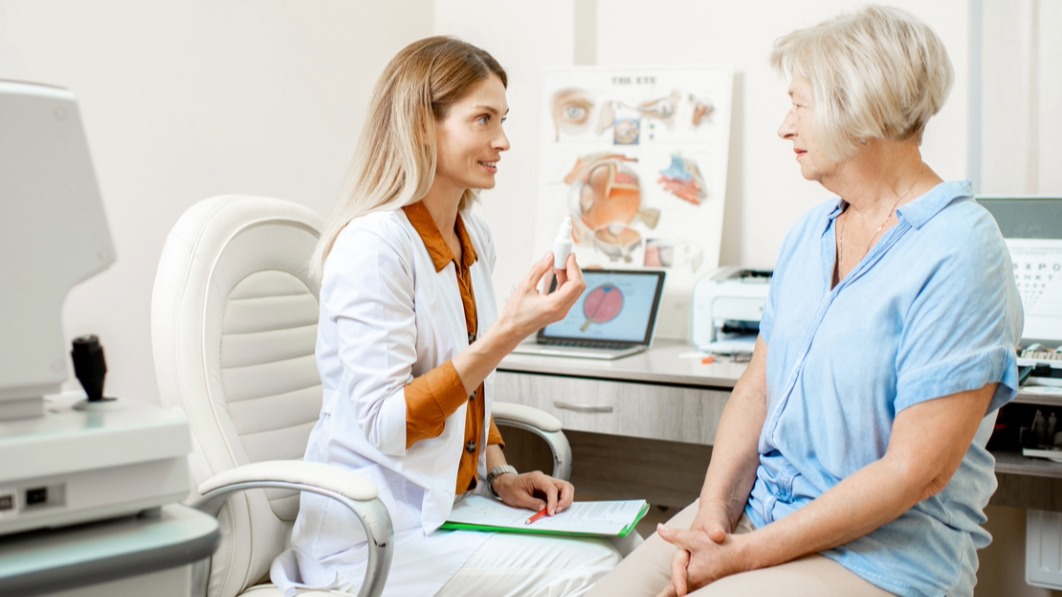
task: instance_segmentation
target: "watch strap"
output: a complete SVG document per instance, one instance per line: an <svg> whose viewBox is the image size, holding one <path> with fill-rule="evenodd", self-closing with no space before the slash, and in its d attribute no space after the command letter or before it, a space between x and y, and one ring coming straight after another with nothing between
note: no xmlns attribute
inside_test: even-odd
<svg viewBox="0 0 1062 597"><path fill-rule="evenodd" d="M504 465L500 465L491 469L486 478L487 485L491 492L496 497L500 497L495 491L493 487L493 481L498 477L505 474L518 474L518 471L511 465L506 464Z"/></svg>

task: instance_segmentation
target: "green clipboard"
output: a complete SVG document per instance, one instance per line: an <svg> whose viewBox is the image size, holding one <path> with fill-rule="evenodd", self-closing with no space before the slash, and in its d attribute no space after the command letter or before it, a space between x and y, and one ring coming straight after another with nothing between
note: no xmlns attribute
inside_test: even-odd
<svg viewBox="0 0 1062 597"><path fill-rule="evenodd" d="M457 503L450 519L439 527L445 530L460 530L586 537L590 536L617 537L627 537L647 513L650 505L647 501L641 500L606 502L575 502L568 511L530 524L526 522L533 512L509 507L498 501L481 496L470 496ZM595 518L594 510L608 509L608 505L616 505L622 518Z"/></svg>

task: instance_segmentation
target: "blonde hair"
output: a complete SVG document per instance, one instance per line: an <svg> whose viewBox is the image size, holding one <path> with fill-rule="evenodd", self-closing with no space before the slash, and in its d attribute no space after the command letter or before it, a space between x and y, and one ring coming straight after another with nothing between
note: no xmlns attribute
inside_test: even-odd
<svg viewBox="0 0 1062 597"><path fill-rule="evenodd" d="M361 134L348 174L344 191L321 235L310 264L311 274L319 280L327 257L340 231L353 219L371 212L397 209L416 202L425 196L433 182L437 161L435 123L446 117L450 107L464 96L478 83L494 75L507 87L507 75L497 61L485 50L451 37L435 36L416 41L402 49L388 64L376 84L370 104L368 120ZM476 197L475 190L467 189L460 202L460 210L467 209Z"/></svg>
<svg viewBox="0 0 1062 597"><path fill-rule="evenodd" d="M777 40L770 58L772 66L784 75L796 74L807 79L811 87L811 109L824 151L834 159L842 160L854 154L859 143L872 138L895 140L915 139L920 145L926 122L940 110L952 86L953 74L951 63L943 43L930 28L910 14L895 8L870 5L853 14L845 14L815 26L795 31Z"/></svg>

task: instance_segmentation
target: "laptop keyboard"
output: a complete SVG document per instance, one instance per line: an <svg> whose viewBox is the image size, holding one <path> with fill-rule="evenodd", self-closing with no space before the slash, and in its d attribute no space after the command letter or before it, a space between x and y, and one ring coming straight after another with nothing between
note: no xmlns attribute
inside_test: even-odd
<svg viewBox="0 0 1062 597"><path fill-rule="evenodd" d="M556 339L550 339L548 344L558 346L584 348L616 350L622 350L634 345L632 344L619 344L613 341L606 342L590 340L584 340L572 339L568 340Z"/></svg>

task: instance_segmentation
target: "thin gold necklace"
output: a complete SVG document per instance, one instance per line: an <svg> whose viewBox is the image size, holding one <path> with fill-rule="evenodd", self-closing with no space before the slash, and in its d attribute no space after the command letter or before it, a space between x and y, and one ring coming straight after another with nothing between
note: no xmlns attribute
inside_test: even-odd
<svg viewBox="0 0 1062 597"><path fill-rule="evenodd" d="M883 229L893 215L900 202L909 194L921 176L924 169L924 162L922 162L918 173L911 184L899 197L890 209L881 223L872 235L856 262L857 263L863 259L873 245L878 235ZM840 224L840 237L838 245L838 266L842 257L843 247L847 244L845 232L847 227L847 218Z"/></svg>

